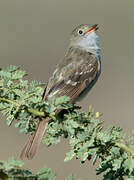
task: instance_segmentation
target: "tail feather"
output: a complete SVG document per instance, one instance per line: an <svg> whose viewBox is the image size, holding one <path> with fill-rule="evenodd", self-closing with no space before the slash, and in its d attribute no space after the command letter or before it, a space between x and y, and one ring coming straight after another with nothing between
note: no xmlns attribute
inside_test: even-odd
<svg viewBox="0 0 134 180"><path fill-rule="evenodd" d="M43 137L49 121L50 121L50 118L48 117L42 121L39 122L36 132L30 137L27 143L21 153L20 158L23 159L25 158L32 159L36 153L39 146Z"/></svg>
<svg viewBox="0 0 134 180"><path fill-rule="evenodd" d="M20 158L23 159L27 157L28 156L26 156L29 151L33 141L35 134L34 134L30 136L28 140L21 153Z"/></svg>

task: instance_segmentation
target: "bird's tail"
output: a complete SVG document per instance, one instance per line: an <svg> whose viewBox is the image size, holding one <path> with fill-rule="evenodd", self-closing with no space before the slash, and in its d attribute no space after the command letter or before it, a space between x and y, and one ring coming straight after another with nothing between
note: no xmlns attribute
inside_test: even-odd
<svg viewBox="0 0 134 180"><path fill-rule="evenodd" d="M47 118L39 122L38 125L36 132L32 135L30 137L27 143L23 149L20 156L21 159L28 158L28 159L32 159L36 153L41 142L43 137L49 121L50 121L50 117L47 117Z"/></svg>

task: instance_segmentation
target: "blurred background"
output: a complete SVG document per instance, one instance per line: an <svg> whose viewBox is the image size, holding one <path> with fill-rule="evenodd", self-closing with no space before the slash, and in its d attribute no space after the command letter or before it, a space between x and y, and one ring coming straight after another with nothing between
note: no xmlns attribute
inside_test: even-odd
<svg viewBox="0 0 134 180"><path fill-rule="evenodd" d="M83 111L88 111L89 105L92 104L95 110L103 113L103 118L106 127L110 125L121 126L126 133L133 129L134 122L134 94L133 96L134 88L134 54L133 56L134 48L134 7L134 1L116 0L109 1L105 0L97 1L99 0L63 0L25 0L21 1L15 0L0 0L0 67L4 67L10 65L10 64L18 66L27 71L29 80L37 80L47 82L48 78L52 73L58 61L63 57L69 41L69 34L77 25L85 23L98 23L100 26L99 32L102 51L102 73L97 83L85 99L79 104L83 107ZM73 160L67 163L64 162L65 153L69 151L68 140L63 140L60 144L47 148L41 145L35 158L31 161L25 160L25 167L36 171L45 165L52 168L57 174L57 180L63 180L68 175L73 172L84 180L92 179L93 180L98 180L102 178L95 175L95 166L93 166L91 162L87 162L81 165L79 160ZM13 127L9 128L6 124L5 118L1 116L0 127L0 140L1 144L0 149L0 160L7 160L10 156L19 157L20 152L27 140L27 136L25 135L19 134L18 130Z"/></svg>

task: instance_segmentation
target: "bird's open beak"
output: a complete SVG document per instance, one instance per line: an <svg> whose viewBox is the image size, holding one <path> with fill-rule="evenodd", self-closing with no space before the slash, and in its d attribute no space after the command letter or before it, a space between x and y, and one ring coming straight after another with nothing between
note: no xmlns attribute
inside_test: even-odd
<svg viewBox="0 0 134 180"><path fill-rule="evenodd" d="M88 34L93 31L97 32L95 31L97 31L99 27L98 28L98 24L93 25L86 33L87 34Z"/></svg>

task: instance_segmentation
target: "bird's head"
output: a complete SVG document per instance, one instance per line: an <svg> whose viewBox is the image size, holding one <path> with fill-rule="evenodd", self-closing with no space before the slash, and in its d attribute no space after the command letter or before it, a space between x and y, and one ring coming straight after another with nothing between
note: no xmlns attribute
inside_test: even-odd
<svg viewBox="0 0 134 180"><path fill-rule="evenodd" d="M100 49L99 42L98 33L97 35L98 26L97 24L93 25L87 24L83 24L81 25L80 25L73 30L71 34L70 42L70 46L74 47L78 47L87 51L96 54L100 53Z"/></svg>

